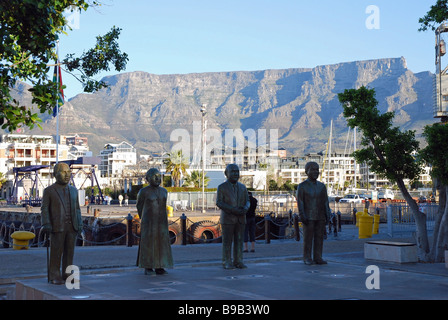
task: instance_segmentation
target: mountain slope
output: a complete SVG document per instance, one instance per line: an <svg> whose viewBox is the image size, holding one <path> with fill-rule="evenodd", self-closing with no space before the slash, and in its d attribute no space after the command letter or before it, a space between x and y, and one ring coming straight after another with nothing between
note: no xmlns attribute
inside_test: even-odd
<svg viewBox="0 0 448 320"><path fill-rule="evenodd" d="M396 124L406 129L414 129L420 132L425 124L434 122L432 111L433 95L432 82L433 76L429 71L416 74L407 69L404 57L351 62L309 68L295 69L167 75L156 75L144 72L130 72L104 78L110 87L94 94L80 94L69 101L62 110L60 120L60 134L79 134L87 136L92 150L96 153L107 143L127 141L134 145L142 154L169 151L172 145L170 135L175 129L184 128L193 136L192 121L201 121L200 105L206 102L208 127L222 130L234 128L249 129L278 129L279 146L287 149L290 154L298 155L325 150L331 120L334 120L333 145L343 152L347 131L346 122L342 115L342 109L336 95L346 89L362 86L375 87L380 111L394 111ZM34 133L55 134L55 119L45 115L44 131L33 130Z"/></svg>

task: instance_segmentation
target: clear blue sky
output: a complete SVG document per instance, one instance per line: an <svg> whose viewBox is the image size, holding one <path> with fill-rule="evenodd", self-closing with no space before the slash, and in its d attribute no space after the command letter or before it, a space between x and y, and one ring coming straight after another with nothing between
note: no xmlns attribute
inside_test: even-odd
<svg viewBox="0 0 448 320"><path fill-rule="evenodd" d="M405 57L409 69L414 72L429 71L434 72L434 35L433 31L419 32L418 18L423 16L437 0L341 0L337 1L323 0L308 1L296 0L158 0L102 0L103 6L80 13L79 27L61 36L59 52L62 58L69 53L80 54L94 45L96 36L104 34L114 25L123 29L119 41L121 49L129 55L129 61L125 72L142 71L157 74L168 74L275 69L308 67L352 61L385 58ZM72 76L63 72L63 83L68 86L65 92L68 99L81 92L81 88ZM379 20L368 20L374 12L365 13L370 4L379 9ZM368 29L365 21L379 22L379 29ZM98 76L97 80L108 74L117 74L112 71Z"/></svg>

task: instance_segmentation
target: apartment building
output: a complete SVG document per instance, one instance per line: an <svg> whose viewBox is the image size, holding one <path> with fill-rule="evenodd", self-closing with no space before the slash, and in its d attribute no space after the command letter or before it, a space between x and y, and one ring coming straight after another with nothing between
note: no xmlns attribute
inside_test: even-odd
<svg viewBox="0 0 448 320"><path fill-rule="evenodd" d="M37 165L49 166L56 161L56 155L57 149L55 144L51 135L36 135L14 134L5 134L1 136L0 149L0 171L9 179L13 179L13 167L23 167ZM59 159L68 159L68 146L64 145L60 145L58 149L59 155ZM43 169L40 173L42 178L47 178L50 173L50 168Z"/></svg>
<svg viewBox="0 0 448 320"><path fill-rule="evenodd" d="M99 165L99 169L102 177L121 177L123 172L127 166L136 165L137 163L137 153L135 147L124 141L118 144L112 144L110 143L105 145L99 156L101 160L101 164Z"/></svg>

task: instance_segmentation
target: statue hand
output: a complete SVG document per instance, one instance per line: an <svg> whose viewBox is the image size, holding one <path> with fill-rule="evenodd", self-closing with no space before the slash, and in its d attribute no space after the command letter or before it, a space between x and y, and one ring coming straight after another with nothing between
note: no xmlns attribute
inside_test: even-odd
<svg viewBox="0 0 448 320"><path fill-rule="evenodd" d="M308 225L308 220L309 222L308 217L307 219L304 215L300 215L300 220L304 225Z"/></svg>
<svg viewBox="0 0 448 320"><path fill-rule="evenodd" d="M245 211L244 207L238 207L238 211L239 215L245 215L246 213L246 209Z"/></svg>

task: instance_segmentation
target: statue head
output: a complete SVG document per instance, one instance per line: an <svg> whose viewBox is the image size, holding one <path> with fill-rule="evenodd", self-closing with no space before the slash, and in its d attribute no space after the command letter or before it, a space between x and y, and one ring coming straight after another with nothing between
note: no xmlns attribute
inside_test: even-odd
<svg viewBox="0 0 448 320"><path fill-rule="evenodd" d="M238 180L240 175L238 166L235 164L228 164L225 170L225 176L226 176L228 181L232 183L236 183Z"/></svg>
<svg viewBox="0 0 448 320"><path fill-rule="evenodd" d="M56 179L56 183L63 185L67 185L70 181L71 175L71 171L69 165L65 163L57 163L54 168L53 172L54 176Z"/></svg>
<svg viewBox="0 0 448 320"><path fill-rule="evenodd" d="M305 166L305 172L307 175L309 180L314 181L316 181L319 176L319 165L315 162L308 162Z"/></svg>
<svg viewBox="0 0 448 320"><path fill-rule="evenodd" d="M158 187L161 183L161 175L160 171L156 168L152 168L148 170L146 174L146 179L150 185L154 187Z"/></svg>

